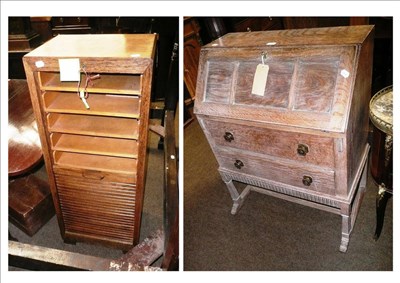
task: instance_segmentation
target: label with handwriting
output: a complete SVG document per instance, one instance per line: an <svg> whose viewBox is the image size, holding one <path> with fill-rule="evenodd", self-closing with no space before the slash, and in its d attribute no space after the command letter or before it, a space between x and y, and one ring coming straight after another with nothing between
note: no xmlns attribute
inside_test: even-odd
<svg viewBox="0 0 400 283"><path fill-rule="evenodd" d="M265 64L259 64L256 69L253 81L252 90L252 94L260 96L264 96L265 89L267 81L269 69L269 66Z"/></svg>

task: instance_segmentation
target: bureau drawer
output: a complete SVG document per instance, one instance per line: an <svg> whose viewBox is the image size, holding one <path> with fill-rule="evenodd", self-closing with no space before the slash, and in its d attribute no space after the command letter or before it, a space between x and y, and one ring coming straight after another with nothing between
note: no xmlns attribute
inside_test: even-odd
<svg viewBox="0 0 400 283"><path fill-rule="evenodd" d="M256 154L244 154L240 153L235 150L216 150L216 155L220 166L226 169L270 180L313 191L331 195L335 195L335 191L334 170L322 170L316 167L306 166L300 163L284 162L277 161L270 158L257 156Z"/></svg>
<svg viewBox="0 0 400 283"><path fill-rule="evenodd" d="M222 146L251 151L259 153L293 160L330 168L334 168L334 143L332 138L290 132L280 131L237 124L204 119L203 124L206 129L209 133L217 146Z"/></svg>

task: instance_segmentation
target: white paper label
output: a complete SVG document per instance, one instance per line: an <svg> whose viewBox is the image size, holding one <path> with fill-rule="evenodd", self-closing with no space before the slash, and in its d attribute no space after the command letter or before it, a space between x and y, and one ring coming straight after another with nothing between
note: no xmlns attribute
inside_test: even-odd
<svg viewBox="0 0 400 283"><path fill-rule="evenodd" d="M80 63L79 59L59 59L60 77L60 81L76 81L76 82L80 81Z"/></svg>
<svg viewBox="0 0 400 283"><path fill-rule="evenodd" d="M348 78L350 74L347 70L343 69L341 70L341 74L344 78Z"/></svg>
<svg viewBox="0 0 400 283"><path fill-rule="evenodd" d="M260 96L264 96L265 89L268 75L269 67L268 65L263 64L259 64L256 69L255 75L254 76L252 90L252 94Z"/></svg>
<svg viewBox="0 0 400 283"><path fill-rule="evenodd" d="M44 62L42 61L36 61L35 64L37 68L41 68L45 66Z"/></svg>

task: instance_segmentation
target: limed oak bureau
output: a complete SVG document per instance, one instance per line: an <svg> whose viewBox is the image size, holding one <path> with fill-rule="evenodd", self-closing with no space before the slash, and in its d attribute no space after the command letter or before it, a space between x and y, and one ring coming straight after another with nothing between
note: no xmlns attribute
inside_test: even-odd
<svg viewBox="0 0 400 283"><path fill-rule="evenodd" d="M368 128L368 104L370 99L373 46L373 26L350 26L341 27L237 33L230 33L204 46L201 51L196 93L195 113L219 164L219 172L228 189L233 202L231 214L236 214L250 191L255 191L341 215L342 219L342 234L340 251L345 252L348 246L349 238L365 191L369 146L367 142ZM242 182L248 185L240 194L232 181Z"/></svg>
<svg viewBox="0 0 400 283"><path fill-rule="evenodd" d="M100 35L59 35L28 54L24 58L24 65L41 142L52 195L62 236L66 242L84 241L102 244L126 250L138 243L139 237L145 180L148 123L153 63L157 38L156 34Z"/></svg>

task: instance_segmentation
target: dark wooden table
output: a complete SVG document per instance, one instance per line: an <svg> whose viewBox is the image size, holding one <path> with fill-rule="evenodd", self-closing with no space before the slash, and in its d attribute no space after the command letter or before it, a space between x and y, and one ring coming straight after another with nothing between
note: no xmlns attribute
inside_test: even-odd
<svg viewBox="0 0 400 283"><path fill-rule="evenodd" d="M8 144L9 162L9 176L12 177L18 176L28 172L42 161L42 151L35 119L29 94L29 92L26 80L9 80L9 134Z"/></svg>
<svg viewBox="0 0 400 283"><path fill-rule="evenodd" d="M8 142L9 148L9 220L27 234L31 236L35 234L55 213L49 186L47 182L30 173L32 173L42 160L42 153L40 141L26 80L9 80L9 138Z"/></svg>

